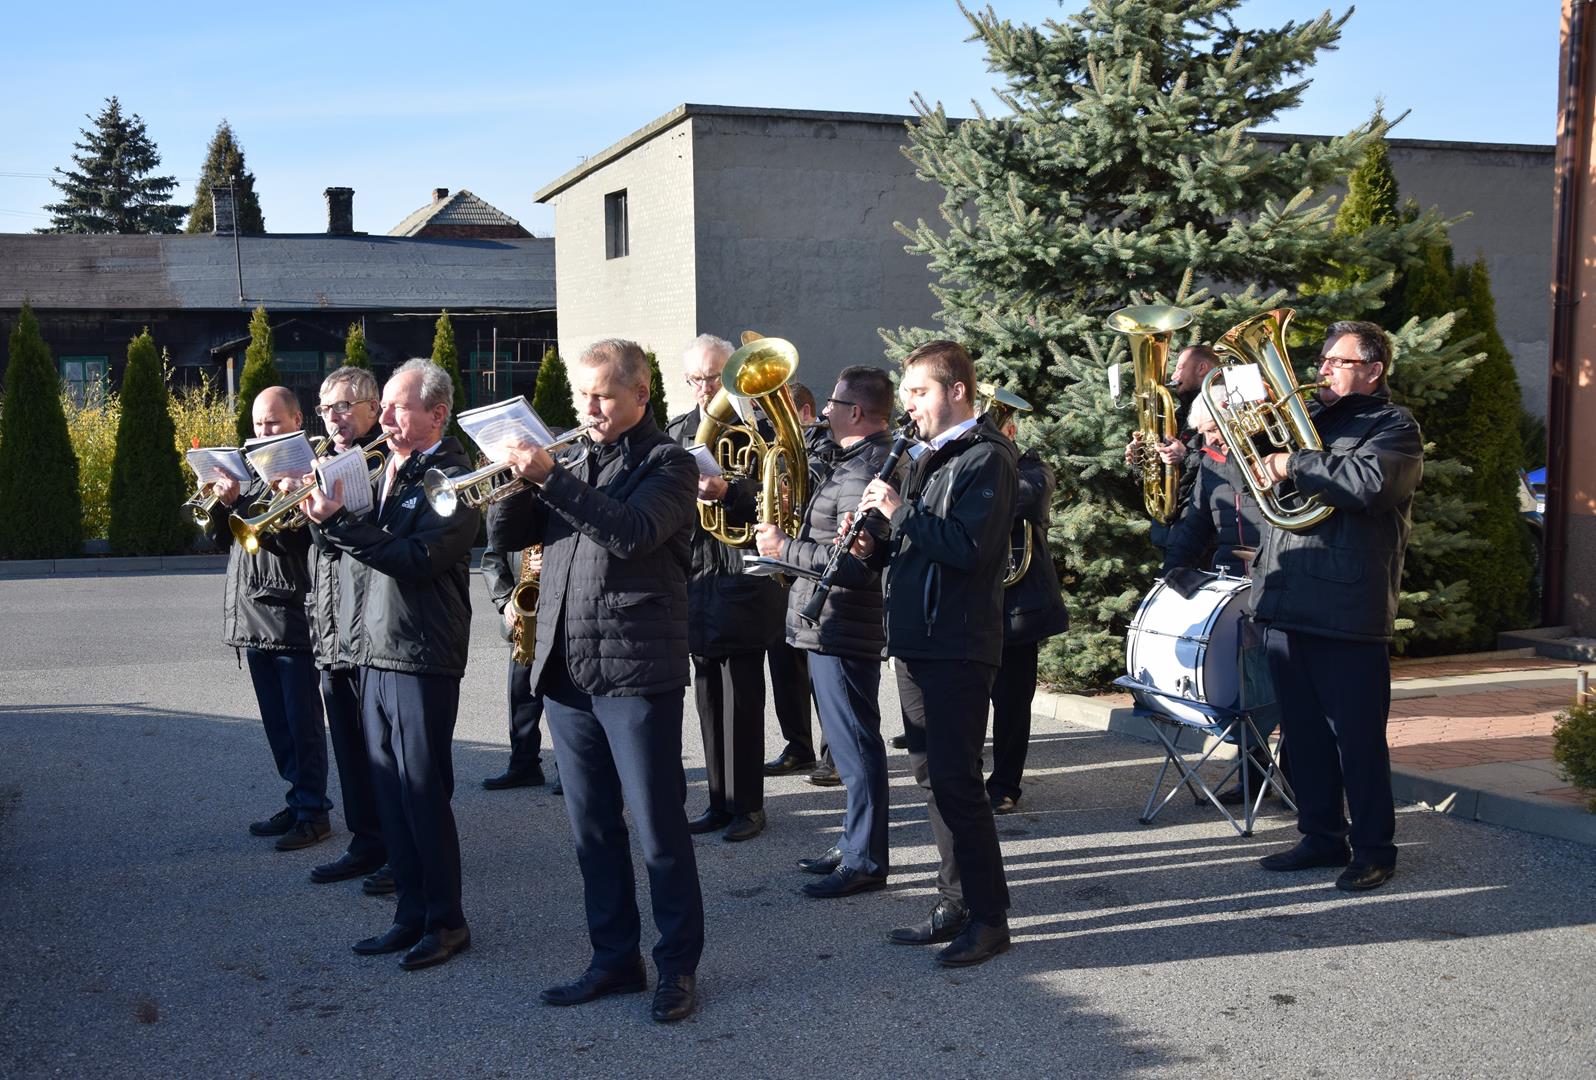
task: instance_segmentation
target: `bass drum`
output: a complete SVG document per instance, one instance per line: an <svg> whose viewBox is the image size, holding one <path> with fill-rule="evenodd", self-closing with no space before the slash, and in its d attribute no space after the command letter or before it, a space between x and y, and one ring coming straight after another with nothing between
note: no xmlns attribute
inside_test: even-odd
<svg viewBox="0 0 1596 1080"><path fill-rule="evenodd" d="M1139 704L1183 723L1205 726L1215 722L1216 717L1184 702L1200 703L1226 710L1239 709L1242 689L1240 654L1240 638L1250 580L1204 573L1202 584L1186 598L1162 580L1154 585L1141 604L1131 624L1126 641L1126 672L1132 679L1163 693L1135 695Z"/></svg>

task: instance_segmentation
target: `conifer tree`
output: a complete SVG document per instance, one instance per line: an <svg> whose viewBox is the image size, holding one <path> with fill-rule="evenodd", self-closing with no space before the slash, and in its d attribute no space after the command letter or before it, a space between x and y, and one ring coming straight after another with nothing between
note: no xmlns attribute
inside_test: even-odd
<svg viewBox="0 0 1596 1080"><path fill-rule="evenodd" d="M182 553L190 546L194 533L192 519L181 509L189 490L169 409L169 396L162 365L152 337L147 329L131 341L121 389L121 404L109 494L110 518L108 537L111 553L121 555L158 555Z"/></svg>
<svg viewBox="0 0 1596 1080"><path fill-rule="evenodd" d="M572 428L578 423L565 364L555 348L551 346L545 352L538 368L532 402L533 409L555 433Z"/></svg>
<svg viewBox="0 0 1596 1080"><path fill-rule="evenodd" d="M655 352L651 349L646 352L650 373L650 407L657 426L662 430L667 426L669 419L662 374Z"/></svg>
<svg viewBox="0 0 1596 1080"><path fill-rule="evenodd" d="M274 362L273 336L264 305L253 311L250 322L250 343L247 348L244 367L240 377L237 399L237 432L240 445L254 436L253 416L252 411L254 398L264 389L281 384L281 376Z"/></svg>
<svg viewBox="0 0 1596 1080"><path fill-rule="evenodd" d="M264 221L255 187L255 178L245 165L244 152L237 142L229 123L224 118L218 125L207 150L193 204L184 231L191 234L211 232L214 226L213 187L232 185L237 226L241 234L256 235L265 233Z"/></svg>
<svg viewBox="0 0 1596 1080"><path fill-rule="evenodd" d="M369 350L362 322L357 321L350 324L346 336L344 365L370 370L371 366Z"/></svg>
<svg viewBox="0 0 1596 1080"><path fill-rule="evenodd" d="M78 556L82 550L82 516L78 461L72 446L61 400L60 378L30 305L24 302L9 338L9 361L4 380L4 398L0 402L0 558L23 559Z"/></svg>
<svg viewBox="0 0 1596 1080"><path fill-rule="evenodd" d="M938 327L882 331L894 357L933 337L952 336L971 348L983 377L999 381L1036 405L1031 434L1060 477L1051 538L1071 613L1071 631L1047 647L1044 674L1069 686L1099 686L1122 671L1125 628L1158 569L1137 481L1122 462L1134 415L1109 403L1105 370L1126 355L1126 341L1103 328L1109 313L1131 303L1176 303L1195 312L1195 323L1171 344L1213 339L1245 317L1276 306L1294 306L1303 321L1321 324L1367 310L1391 283L1392 272L1445 224L1433 211L1355 234L1334 232L1330 187L1342 181L1385 126L1378 116L1340 138L1280 145L1247 134L1298 104L1306 83L1302 77L1320 50L1335 45L1346 16L1247 31L1232 21L1241 0L1118 0L1036 27L1013 24L987 10L964 12L1004 85L997 91L1006 111L951 124L942 106L918 100L906 150L920 177L944 188L940 222L899 226L937 274ZM1449 371L1460 357L1440 350L1433 324L1414 324L1396 342L1407 366ZM1327 291L1314 284L1351 267L1361 278Z"/></svg>
<svg viewBox="0 0 1596 1080"><path fill-rule="evenodd" d="M463 433L458 424L457 417L467 406L467 398L458 360L458 353L454 331L448 313L445 309L437 320L431 360L449 372L454 388L454 394L447 434L463 440Z"/></svg>
<svg viewBox="0 0 1596 1080"><path fill-rule="evenodd" d="M73 170L55 169L59 177L50 181L62 194L61 202L45 206L52 216L52 224L39 232L80 233L177 233L188 207L170 203L177 180L170 176L153 175L162 160L139 115L124 115L117 97L111 96L98 116L88 118L92 127L81 129Z"/></svg>

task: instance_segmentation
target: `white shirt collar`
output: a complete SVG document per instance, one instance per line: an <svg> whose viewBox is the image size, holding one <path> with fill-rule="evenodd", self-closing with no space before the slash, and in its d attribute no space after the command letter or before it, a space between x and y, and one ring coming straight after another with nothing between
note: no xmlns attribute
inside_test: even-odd
<svg viewBox="0 0 1596 1080"><path fill-rule="evenodd" d="M928 441L928 444L933 451L937 450L976 426L978 422L979 417L971 417L965 421L950 428Z"/></svg>

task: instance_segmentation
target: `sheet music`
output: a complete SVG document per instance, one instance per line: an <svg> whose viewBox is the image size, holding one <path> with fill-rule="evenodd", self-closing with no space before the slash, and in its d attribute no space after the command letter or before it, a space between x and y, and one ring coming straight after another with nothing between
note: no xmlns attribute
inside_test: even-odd
<svg viewBox="0 0 1596 1080"><path fill-rule="evenodd" d="M1249 403L1265 401L1268 397L1259 366L1255 364L1231 365L1222 368L1227 400Z"/></svg>
<svg viewBox="0 0 1596 1080"><path fill-rule="evenodd" d="M751 554L743 554L743 573L755 576L773 576L784 575L818 580L822 575L775 558Z"/></svg>
<svg viewBox="0 0 1596 1080"><path fill-rule="evenodd" d="M554 435L523 397L518 396L498 403L461 412L457 418L461 428L491 462L497 464L507 460L509 446L517 442L548 447L554 440Z"/></svg>
<svg viewBox="0 0 1596 1080"><path fill-rule="evenodd" d="M341 482L341 488L336 497L349 512L357 514L367 514L373 505L372 488L364 450L358 446L354 446L336 455L317 462L314 467L318 485L324 495L334 497L334 482Z"/></svg>
<svg viewBox="0 0 1596 1080"><path fill-rule="evenodd" d="M297 480L312 472L316 457L310 443L302 430L282 435L248 440L243 447L244 455L249 463L268 485L274 485L281 479Z"/></svg>
<svg viewBox="0 0 1596 1080"><path fill-rule="evenodd" d="M1122 393L1122 377L1121 366L1118 362L1108 367L1108 376L1109 390L1112 403L1117 405Z"/></svg>
<svg viewBox="0 0 1596 1080"><path fill-rule="evenodd" d="M223 478L232 478L242 485L249 482L251 473L243 455L237 448L227 447L193 448L184 454L187 462L201 484L210 483Z"/></svg>
<svg viewBox="0 0 1596 1080"><path fill-rule="evenodd" d="M709 447L703 444L694 444L689 449L696 462L700 476L723 476L723 471Z"/></svg>

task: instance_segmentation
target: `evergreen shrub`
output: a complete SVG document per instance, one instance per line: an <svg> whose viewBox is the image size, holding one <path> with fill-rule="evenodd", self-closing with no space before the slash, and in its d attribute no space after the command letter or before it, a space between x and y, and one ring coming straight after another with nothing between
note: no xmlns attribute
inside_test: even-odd
<svg viewBox="0 0 1596 1080"><path fill-rule="evenodd" d="M195 533L192 518L182 505L192 490L185 479L186 469L177 448L175 428L170 413L167 385L153 338L147 329L131 341L120 394L120 412L109 496L110 516L108 538L112 555L160 555L181 553L189 548Z"/></svg>
<svg viewBox="0 0 1596 1080"><path fill-rule="evenodd" d="M1585 702L1572 707L1556 716L1554 730L1554 758L1562 769L1564 777L1587 794L1589 811L1596 812L1596 702Z"/></svg>
<svg viewBox="0 0 1596 1080"><path fill-rule="evenodd" d="M9 359L0 406L0 558L27 559L79 556L83 537L78 467L62 406L60 378L30 305L24 303L9 339Z"/></svg>
<svg viewBox="0 0 1596 1080"><path fill-rule="evenodd" d="M252 412L254 398L264 389L281 384L281 376L274 362L273 337L265 307L259 305L252 314L249 328L250 340L237 392L237 411L235 422L236 445L240 446L254 435Z"/></svg>

